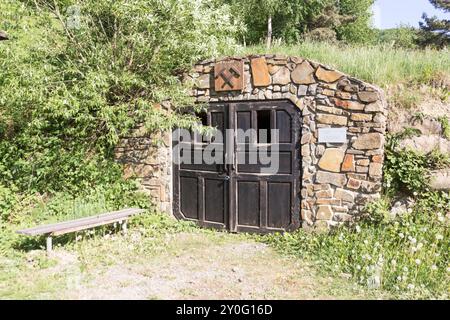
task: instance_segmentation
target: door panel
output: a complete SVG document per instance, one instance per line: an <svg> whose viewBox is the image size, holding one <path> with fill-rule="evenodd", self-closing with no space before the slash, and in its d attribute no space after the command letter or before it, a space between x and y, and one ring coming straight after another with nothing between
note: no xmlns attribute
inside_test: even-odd
<svg viewBox="0 0 450 320"><path fill-rule="evenodd" d="M225 210L225 202L229 199L225 199L226 193L226 189L227 183L222 179L205 179L205 216L205 220L211 222L215 222L225 224L227 216Z"/></svg>
<svg viewBox="0 0 450 320"><path fill-rule="evenodd" d="M198 179L195 177L180 177L181 185L181 212L186 218L195 219L199 219L198 210Z"/></svg>
<svg viewBox="0 0 450 320"><path fill-rule="evenodd" d="M268 211L267 213L268 217L267 226L271 228L287 228L290 222L290 212L292 204L291 199L291 192L292 184L289 182L269 182L268 185Z"/></svg>
<svg viewBox="0 0 450 320"><path fill-rule="evenodd" d="M259 181L239 181L237 184L237 211L238 223L239 225L256 226L260 226L260 208L259 204L260 194Z"/></svg>
<svg viewBox="0 0 450 320"><path fill-rule="evenodd" d="M268 232L290 230L298 227L300 223L299 213L300 167L301 162L299 149L300 131L300 117L298 109L289 101L272 101L256 102L248 101L223 104L212 104L203 120L223 132L226 140L225 129L243 130L254 129L253 133L245 137L233 136L234 149L231 156L233 163L227 164L209 164L204 161L197 163L174 165L174 214L179 218L197 221L200 225L227 229L234 232L246 231L251 232ZM277 156L279 160L278 172L273 173L264 173L260 170L271 166L263 162L259 155L263 150L269 156ZM194 140L189 146L192 158L205 153L205 146ZM264 134L262 130L278 129L278 134L270 133ZM279 141L278 150L273 146L277 137ZM225 143L216 144L225 151ZM256 163L249 163L251 156Z"/></svg>

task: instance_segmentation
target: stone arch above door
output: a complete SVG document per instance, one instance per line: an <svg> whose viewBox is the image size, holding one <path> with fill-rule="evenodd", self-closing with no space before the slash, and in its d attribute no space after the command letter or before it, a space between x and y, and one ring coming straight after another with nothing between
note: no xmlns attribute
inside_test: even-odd
<svg viewBox="0 0 450 320"><path fill-rule="evenodd" d="M298 150L301 154L302 186L298 196L301 201L300 215L304 226L328 226L351 220L360 213L367 202L378 198L381 190L382 170L384 155L384 136L386 129L387 106L383 91L377 87L351 77L322 64L297 57L289 57L282 55L256 55L243 57L229 57L219 60L209 60L198 63L189 77L196 83L192 93L198 103L234 101L260 101L288 99L296 105L301 112L301 144Z"/></svg>

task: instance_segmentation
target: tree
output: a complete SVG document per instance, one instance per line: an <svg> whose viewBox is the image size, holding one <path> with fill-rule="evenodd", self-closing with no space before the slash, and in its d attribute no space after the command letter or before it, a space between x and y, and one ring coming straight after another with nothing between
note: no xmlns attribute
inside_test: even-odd
<svg viewBox="0 0 450 320"><path fill-rule="evenodd" d="M314 18L321 13L326 4L333 0L311 0L307 1L301 0L247 0L244 5L241 0L216 0L216 4L226 4L230 5L234 16L242 20L246 25L246 31L244 35L245 42L254 43L258 43L265 39L266 43L270 44L272 38L282 39L287 42L293 42L299 40L301 34L309 31L309 25Z"/></svg>
<svg viewBox="0 0 450 320"><path fill-rule="evenodd" d="M422 31L421 35L420 44L423 46L433 46L441 48L450 45L450 20L446 19L438 19L436 16L430 17L424 12L422 17L423 21L420 22L420 27ZM447 0L429 0L432 5L437 9L443 10L444 12L449 13L450 11L450 2Z"/></svg>
<svg viewBox="0 0 450 320"><path fill-rule="evenodd" d="M305 37L312 40L323 41L333 41L337 40L337 36L336 29L342 25L354 22L357 18L354 16L340 13L340 9L337 2L331 0L322 10L322 12L314 17L311 22L308 26L309 31L305 33Z"/></svg>
<svg viewBox="0 0 450 320"><path fill-rule="evenodd" d="M296 42L302 37L318 40L344 40L350 42L364 42L371 36L370 20L371 14L370 8L375 0L253 0L246 0L244 6L241 0L216 0L216 3L221 4L225 3L230 5L234 15L240 18L246 25L245 42L257 43L265 39L267 44L270 45L272 37L280 39L286 42Z"/></svg>
<svg viewBox="0 0 450 320"><path fill-rule="evenodd" d="M184 104L192 103L188 96L189 87L181 84L181 74L188 71L195 62L235 51L235 36L239 26L232 21L229 7L214 7L211 0L51 0L25 1L0 1L0 28L14 34L15 41L0 46L0 185L16 188L20 191L43 192L67 191L73 193L89 190L91 186L104 185L119 178L117 165L112 162L114 148L120 136L127 135L137 123L143 123L149 131L166 130L174 126L187 127L196 123L195 118L181 115L175 111ZM170 98L174 113L155 104Z"/></svg>
<svg viewBox="0 0 450 320"><path fill-rule="evenodd" d="M372 42L375 36L375 33L371 25L371 21L372 13L371 9L374 3L374 0L339 0L337 3L341 15L354 17L352 19L348 20L336 27L336 30L338 39L346 42L365 43Z"/></svg>

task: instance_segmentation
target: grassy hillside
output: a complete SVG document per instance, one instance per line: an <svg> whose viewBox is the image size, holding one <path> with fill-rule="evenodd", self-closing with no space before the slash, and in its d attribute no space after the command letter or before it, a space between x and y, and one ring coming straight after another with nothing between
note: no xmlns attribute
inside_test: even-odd
<svg viewBox="0 0 450 320"><path fill-rule="evenodd" d="M339 70L362 80L375 84L384 88L395 84L408 82L421 83L429 83L435 81L438 77L450 76L450 53L446 50L413 50L393 48L386 46L361 46L341 45L325 43L303 42L297 45L289 46L281 45L275 46L268 50L265 46L250 46L243 49L243 52L247 54L264 53L276 53L302 57L317 61L331 66Z"/></svg>
<svg viewBox="0 0 450 320"><path fill-rule="evenodd" d="M323 42L315 42L305 41L295 45L289 45L277 44L268 50L264 45L243 47L237 54L259 54L266 53L283 54L291 56L297 56L323 63L354 77L376 85L385 90L391 111L415 109L426 103L430 105L440 104L442 109L449 109L450 95L450 53L446 50L425 49L427 50L396 48L384 45L363 46L359 45L334 44ZM426 114L428 110L415 110Z"/></svg>

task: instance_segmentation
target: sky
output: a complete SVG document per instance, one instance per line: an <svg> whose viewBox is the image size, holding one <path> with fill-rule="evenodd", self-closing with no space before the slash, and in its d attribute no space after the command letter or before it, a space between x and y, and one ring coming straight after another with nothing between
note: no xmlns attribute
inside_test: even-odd
<svg viewBox="0 0 450 320"><path fill-rule="evenodd" d="M373 9L374 14L373 21L375 27L383 29L393 28L401 24L406 24L417 27L419 26L419 22L423 13L424 12L431 16L435 15L441 18L445 18L450 19L450 14L444 12L440 10L436 10L430 3L428 0L376 0Z"/></svg>

